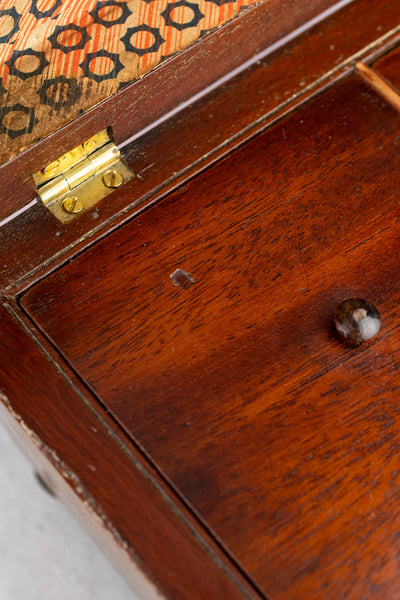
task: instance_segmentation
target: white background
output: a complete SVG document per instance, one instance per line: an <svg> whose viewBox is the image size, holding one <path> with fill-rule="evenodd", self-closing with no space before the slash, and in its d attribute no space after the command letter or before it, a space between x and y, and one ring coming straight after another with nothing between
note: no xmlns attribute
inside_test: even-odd
<svg viewBox="0 0 400 600"><path fill-rule="evenodd" d="M0 423L0 600L140 600L132 591L62 504L42 489L36 480L31 468Z"/></svg>

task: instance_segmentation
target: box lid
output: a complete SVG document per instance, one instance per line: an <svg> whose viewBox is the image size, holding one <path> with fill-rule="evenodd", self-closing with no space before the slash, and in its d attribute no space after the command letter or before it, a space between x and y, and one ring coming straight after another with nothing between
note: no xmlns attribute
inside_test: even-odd
<svg viewBox="0 0 400 600"><path fill-rule="evenodd" d="M113 94L129 83L139 78L160 63L182 50L239 13L241 9L255 3L255 0L178 0L174 1L162 0L151 1L141 0L90 0L84 3L77 0L67 2L60 0L19 0L2 2L0 13L0 92L2 99L0 113L0 162L4 162L16 154Z"/></svg>

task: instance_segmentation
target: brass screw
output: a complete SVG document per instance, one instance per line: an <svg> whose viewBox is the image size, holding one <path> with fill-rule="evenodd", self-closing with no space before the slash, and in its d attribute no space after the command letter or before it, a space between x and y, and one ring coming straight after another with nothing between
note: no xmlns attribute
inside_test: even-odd
<svg viewBox="0 0 400 600"><path fill-rule="evenodd" d="M50 176L56 173L58 169L60 164L60 160L55 160L44 168L42 171L44 175L49 176Z"/></svg>
<svg viewBox="0 0 400 600"><path fill-rule="evenodd" d="M122 174L118 171L114 170L109 170L104 173L104 174L102 179L105 186L111 188L116 188L120 187L123 183L124 182L124 178Z"/></svg>
<svg viewBox="0 0 400 600"><path fill-rule="evenodd" d="M95 145L93 141L91 140L85 141L82 145L85 150L91 150L94 146Z"/></svg>
<svg viewBox="0 0 400 600"><path fill-rule="evenodd" d="M68 197L63 201L62 206L65 211L70 214L78 214L83 210L83 206L82 202L76 197L74 196L72 197Z"/></svg>

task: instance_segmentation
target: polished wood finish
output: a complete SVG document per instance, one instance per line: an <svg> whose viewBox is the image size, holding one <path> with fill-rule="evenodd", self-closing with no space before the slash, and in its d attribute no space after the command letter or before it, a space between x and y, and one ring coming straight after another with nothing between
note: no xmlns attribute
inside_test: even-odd
<svg viewBox="0 0 400 600"><path fill-rule="evenodd" d="M29 329L23 325L17 308L1 307L0 312L1 325L0 342L0 410L2 419L6 422L54 493L68 504L112 558L144 600L165 597L177 600L231 599L238 600L260 598L226 559L213 541L184 508L141 454L104 413L95 400L45 343L40 347Z"/></svg>
<svg viewBox="0 0 400 600"><path fill-rule="evenodd" d="M62 226L39 204L0 225L0 412L49 485L79 514L145 598L154 598L159 591L172 600L396 599L400 583L395 556L399 553L397 380L399 349L397 337L399 296L397 267L398 159L399 119L379 85L371 90L366 73L396 85L383 66L400 37L400 5L395 1L359 0L334 6L329 0L308 2L304 13L298 1L261 4L24 154L1 167L4 197L0 219L34 198L30 175L45 163L110 124L118 143L124 144L125 159L140 176L68 227ZM344 299L361 297L375 305L383 316L379 336L356 349L347 347L334 332L334 311ZM329 18L317 13L332 8Z"/></svg>
<svg viewBox="0 0 400 600"><path fill-rule="evenodd" d="M400 159L395 150L399 134L398 113L356 76L342 81L101 242L32 288L22 299L22 306L176 491L266 597L278 599L396 598L400 582L395 556L400 552L398 501L400 496L397 449L400 443L397 378L400 347L395 332L399 325L398 250L397 220L400 185L395 177ZM375 340L359 348L347 348L333 333L333 316L337 305L348 298L364 298L375 305L382 315L382 330ZM179 287L171 276L180 268L195 281Z"/></svg>
<svg viewBox="0 0 400 600"><path fill-rule="evenodd" d="M281 0L264 0L258 5L247 10L218 30L171 59L166 61L147 75L128 86L113 98L98 105L47 138L46 142L35 145L2 167L0 171L3 181L13 180L11 186L2 190L0 206L0 218L4 215L3 210L8 214L21 206L21 200L31 197L34 192L30 176L45 166L53 156L57 158L105 128L111 126L117 143L124 141L190 98L218 80L265 48L273 44L323 11L335 5L335 0L287 0L283 6ZM14 177L17 172L20 178Z"/></svg>
<svg viewBox="0 0 400 600"><path fill-rule="evenodd" d="M395 92L399 93L400 87L400 72L399 68L400 58L400 48L396 47L380 59L374 63L374 70L382 77L386 80L386 82L394 88Z"/></svg>
<svg viewBox="0 0 400 600"><path fill-rule="evenodd" d="M390 84L386 82L384 78L372 68L368 66L361 61L356 63L356 71L360 76L363 79L380 95L399 112L400 110L400 96L397 90L393 88Z"/></svg>
<svg viewBox="0 0 400 600"><path fill-rule="evenodd" d="M255 99L259 102L252 102L248 86L244 97L247 102L258 105L258 118L302 91L308 85L331 70L336 70L340 63L387 36L396 35L400 21L400 7L396 0L362 0L336 3L331 0L285 0L264 0L200 42L163 64L113 97L94 108L12 160L0 166L0 173L3 184L0 193L0 220L8 216L36 197L32 175L53 160L107 127L112 127L114 138L118 145L149 127L159 119L163 120L168 113L193 102L194 97L203 96L221 80L248 62L263 61L263 91L255 90ZM238 134L234 121L241 112L247 126L253 123L255 108L249 109L252 113L247 121L243 100L228 101L225 106L224 131L233 123L233 133ZM174 137L175 148L168 167L168 178L177 178L179 171L173 163L187 150L180 143L180 135ZM186 168L213 149L212 140L209 148L202 153L199 139L192 139L192 150L185 164ZM285 48L289 54L275 69L270 67L276 56L285 55ZM167 148L157 147L158 155L165 159ZM332 12L323 25L323 10ZM126 201L121 208L116 194L117 209L126 208ZM362 14L362 27L353 27L358 22ZM212 128L220 119L216 116L211 122ZM151 181L152 171L146 171L146 178ZM300 48L292 54L292 48L298 44ZM151 161L147 160L144 168L149 169ZM335 13L335 6L342 8Z"/></svg>
<svg viewBox="0 0 400 600"><path fill-rule="evenodd" d="M350 4L313 28L269 54L268 39L264 41L265 59L185 108L181 112L123 148L128 165L141 176L112 194L92 211L80 217L68 227L60 225L44 207L38 204L25 213L0 228L0 288L8 295L15 295L63 261L67 260L123 222L130 216L139 212L185 182L261 130L354 68L354 61L360 58L370 61L395 43L400 34L395 25L400 22L400 5L394 2L382 3L375 0L360 0ZM30 176L26 171L31 160L44 160L43 155L33 154L31 158L25 153L15 162L7 164L11 172L4 172L5 192L22 201L24 196L14 184L15 172L20 172L19 180L28 182ZM89 135L93 124L91 119L98 119L95 126L100 128L114 122L108 120L108 105L102 105L96 117L91 113L85 122L71 124L71 133L59 139L77 141L81 126L86 127L84 136ZM133 88L114 98L123 105L110 105L116 118L122 113L125 119L130 118ZM51 137L40 150L49 156L50 146L60 150L57 140ZM362 28L355 29L353 25L361 11L364 15ZM8 199L2 205L5 211L12 209ZM141 118L142 112L135 112L135 118ZM77 126L77 131L72 133L73 125ZM253 9L247 14L256 14Z"/></svg>

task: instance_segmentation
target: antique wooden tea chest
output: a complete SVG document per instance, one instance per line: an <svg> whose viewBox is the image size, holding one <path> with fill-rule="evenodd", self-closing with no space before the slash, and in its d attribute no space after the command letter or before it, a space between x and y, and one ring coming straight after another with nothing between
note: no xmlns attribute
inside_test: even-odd
<svg viewBox="0 0 400 600"><path fill-rule="evenodd" d="M252 6L226 2L159 2L107 0L80 7L74 22L61 1L0 7L2 43L11 47L27 14L38 29L42 16L48 29L43 42L4 50L0 141L2 184L0 212L1 319L0 324L0 406L2 418L50 488L69 505L144 598L200 600L397 599L400 582L400 393L399 284L400 4L391 1L265 0ZM363 344L345 343L334 329L335 309L346 299L365 299L379 310L383 326L377 335Z"/></svg>

